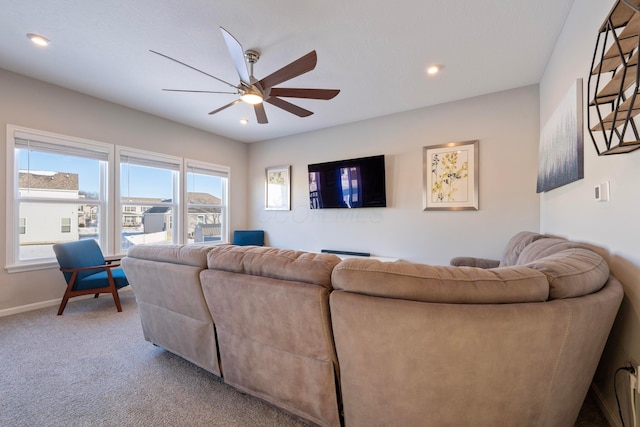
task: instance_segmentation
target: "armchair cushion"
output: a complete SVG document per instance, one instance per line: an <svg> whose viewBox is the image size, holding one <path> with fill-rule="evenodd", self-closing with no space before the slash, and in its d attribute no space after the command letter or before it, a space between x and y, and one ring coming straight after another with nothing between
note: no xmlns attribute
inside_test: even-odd
<svg viewBox="0 0 640 427"><path fill-rule="evenodd" d="M103 270L95 270L97 272L76 281L76 285L74 286L74 290L95 289L109 286L108 279L108 275L106 270L102 269ZM129 284L122 267L111 268L112 276L118 289L126 286Z"/></svg>
<svg viewBox="0 0 640 427"><path fill-rule="evenodd" d="M105 260L100 248L95 240L90 239L53 245L54 251L61 269L75 269L105 265ZM78 272L77 282L88 276L95 274L99 270L84 270ZM72 272L62 272L67 282L71 279Z"/></svg>
<svg viewBox="0 0 640 427"><path fill-rule="evenodd" d="M252 245L259 246L264 246L264 230L235 230L233 236L233 245L246 246Z"/></svg>

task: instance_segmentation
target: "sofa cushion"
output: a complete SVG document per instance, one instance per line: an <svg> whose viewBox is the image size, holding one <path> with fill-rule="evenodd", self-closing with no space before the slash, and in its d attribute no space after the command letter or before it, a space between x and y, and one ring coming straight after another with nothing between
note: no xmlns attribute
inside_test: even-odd
<svg viewBox="0 0 640 427"><path fill-rule="evenodd" d="M190 245L173 244L169 245L153 244L149 245L137 245L128 249L127 256L133 258L145 259L145 260L178 264L188 265L196 267L206 268L207 264L207 254L211 249L210 247Z"/></svg>
<svg viewBox="0 0 640 427"><path fill-rule="evenodd" d="M523 250L518 259L518 264L538 271L546 275L549 283L550 290L549 299L555 299L570 298L589 294L597 291L603 287L609 276L609 268L605 260L598 254L582 244L561 239L549 238L534 242Z"/></svg>
<svg viewBox="0 0 640 427"><path fill-rule="evenodd" d="M520 254L529 244L538 240L546 237L545 235L527 231L523 231L514 235L509 241L503 251L499 266L501 267L508 266L516 265Z"/></svg>
<svg viewBox="0 0 640 427"><path fill-rule="evenodd" d="M332 277L334 289L388 298L394 298L426 302L472 304L488 304L534 302L546 301L549 293L547 278L543 273L529 268L516 266L486 270L472 267L435 266L405 262L386 263L369 259L346 259L335 267Z"/></svg>
<svg viewBox="0 0 640 427"><path fill-rule="evenodd" d="M321 285L327 288L331 289L331 274L333 267L341 261L336 255L311 253L267 247L243 246L220 246L212 248L208 255L208 268L284 280L295 281Z"/></svg>

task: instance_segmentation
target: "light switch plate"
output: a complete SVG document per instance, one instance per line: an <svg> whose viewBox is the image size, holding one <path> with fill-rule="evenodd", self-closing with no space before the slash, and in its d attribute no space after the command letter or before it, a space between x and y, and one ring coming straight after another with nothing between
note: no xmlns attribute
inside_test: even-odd
<svg viewBox="0 0 640 427"><path fill-rule="evenodd" d="M594 196L595 200L601 202L605 202L609 201L609 182L607 181L605 182L595 186L594 189Z"/></svg>

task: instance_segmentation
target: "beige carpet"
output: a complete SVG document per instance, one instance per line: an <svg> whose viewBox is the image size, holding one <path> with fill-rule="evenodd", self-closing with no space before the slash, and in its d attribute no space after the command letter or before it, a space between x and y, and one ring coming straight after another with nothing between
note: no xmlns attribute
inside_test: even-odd
<svg viewBox="0 0 640 427"><path fill-rule="evenodd" d="M121 291L123 313L117 313L112 299L106 294L97 299L71 300L62 316L56 316L57 306L0 318L0 426L209 426L305 426L302 422L259 400L242 394L225 384L217 377L143 340L136 303L132 291ZM609 426L599 410L592 401L587 400L576 426Z"/></svg>
<svg viewBox="0 0 640 427"><path fill-rule="evenodd" d="M300 426L304 424L266 403L240 393L222 383L219 378L164 350L144 341L135 300L132 291L121 291L122 313L118 313L110 296L102 295L97 299L71 300L62 316L56 316L57 306L0 318L0 426L289 426Z"/></svg>

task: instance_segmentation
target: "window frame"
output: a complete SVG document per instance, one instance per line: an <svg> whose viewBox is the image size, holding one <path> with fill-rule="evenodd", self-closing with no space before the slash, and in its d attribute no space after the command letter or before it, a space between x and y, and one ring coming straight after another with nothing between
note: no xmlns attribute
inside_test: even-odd
<svg viewBox="0 0 640 427"><path fill-rule="evenodd" d="M50 203L79 205L87 202L99 205L99 242L104 253L109 253L109 231L107 219L108 215L107 210L110 202L108 189L110 176L108 167L113 163L114 145L91 140L64 135L8 124L6 128L6 178L7 182L6 201L6 250L5 269L10 273L57 267L55 256L24 260L20 260L20 204L32 202L45 205ZM94 152L104 156L106 164L101 162L99 173L99 199L51 199L43 197L22 197L19 193L19 159L16 155L16 142L18 140L32 140L46 146L68 148L68 153L72 155Z"/></svg>
<svg viewBox="0 0 640 427"><path fill-rule="evenodd" d="M133 165L166 168L166 170L172 170L172 193L171 202L146 203L145 206L156 207L167 207L171 208L171 214L169 219L172 232L172 244L184 243L181 230L182 224L182 219L180 213L182 201L181 193L183 170L183 158L149 151L130 148L122 146L116 146L116 154L115 165L116 169L115 178L115 208L117 213L114 217L115 225L115 246L116 250L119 254L123 254L127 251L121 247L121 238L123 230L123 220L122 215L127 204L123 202L121 177L122 165L126 163L121 159L126 158L135 160Z"/></svg>
<svg viewBox="0 0 640 427"><path fill-rule="evenodd" d="M188 174L193 170L194 172L213 176L218 176L226 178L226 183L222 189L220 209L222 218L221 227L221 240L210 242L195 242L191 244L200 245L211 245L226 244L230 242L229 237L230 233L229 198L231 177L231 169L227 166L190 159L184 158L184 184L182 187L184 204L182 208L184 221L183 241L188 243L188 229L189 207L196 206L212 206L208 205L190 204L188 198Z"/></svg>
<svg viewBox="0 0 640 427"><path fill-rule="evenodd" d="M71 233L72 225L73 225L71 217L61 217L61 233Z"/></svg>
<svg viewBox="0 0 640 427"><path fill-rule="evenodd" d="M231 175L230 167L218 164L205 162L81 138L7 124L6 131L6 174L7 184L6 199L6 248L5 271L12 273L59 267L54 257L20 260L20 234L22 220L27 231L27 218L20 218L20 204L26 202L69 204L78 206L85 205L95 205L99 211L95 219L98 223L99 242L105 257L121 256L125 253L120 248L121 244L123 207L120 184L121 159L123 155L135 156L154 162L168 162L176 168L172 176L173 194L171 203L145 203L145 206L172 206L170 217L173 243L188 244L188 210L193 204L188 204L187 193L188 173L206 171L226 178L221 199L221 240L192 244L212 246L229 243L230 214L229 214ZM52 147L64 154L82 157L82 153L94 151L104 156L104 161L100 163L99 199L61 199L41 197L21 197L19 193L19 158L16 154L16 138L23 144L25 134L42 143L51 142ZM75 222L72 217L72 227ZM69 148L68 152L63 148Z"/></svg>

